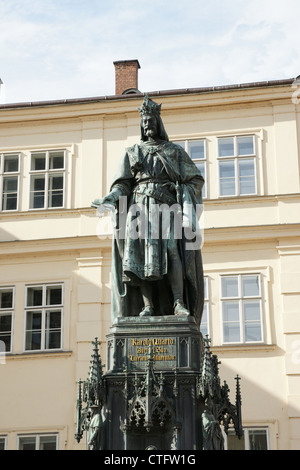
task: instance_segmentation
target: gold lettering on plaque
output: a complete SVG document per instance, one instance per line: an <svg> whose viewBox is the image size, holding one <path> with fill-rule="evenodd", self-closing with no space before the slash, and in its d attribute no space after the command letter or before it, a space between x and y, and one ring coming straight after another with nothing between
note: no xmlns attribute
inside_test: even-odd
<svg viewBox="0 0 300 470"><path fill-rule="evenodd" d="M136 348L134 354L130 354L129 358L131 362L140 362L147 361L152 350L154 361L170 361L175 360L175 355L168 352L168 346L174 346L175 342L174 338L167 338L155 337L153 338L146 338L142 339L134 338L130 338L131 346Z"/></svg>

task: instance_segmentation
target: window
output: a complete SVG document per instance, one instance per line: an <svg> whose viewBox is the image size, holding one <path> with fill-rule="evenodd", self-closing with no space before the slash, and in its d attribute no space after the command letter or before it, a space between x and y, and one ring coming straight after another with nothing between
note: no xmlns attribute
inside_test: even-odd
<svg viewBox="0 0 300 470"><path fill-rule="evenodd" d="M226 440L226 446L227 450L270 450L269 439L269 435L268 428L258 427L251 428L243 428L244 433L243 437L239 440L235 434L235 431L229 430Z"/></svg>
<svg viewBox="0 0 300 470"><path fill-rule="evenodd" d="M260 275L256 274L245 275L221 276L221 304L223 331L223 343L245 343L260 342L263 340L262 335L261 290L260 281Z"/></svg>
<svg viewBox="0 0 300 470"><path fill-rule="evenodd" d="M218 154L219 176L219 196L240 196L256 194L257 190L255 141L253 134L248 136L244 136L226 137L218 138Z"/></svg>
<svg viewBox="0 0 300 470"><path fill-rule="evenodd" d="M50 350L62 348L62 328L63 306L63 288L62 284L52 284L50 285L35 285L26 287L26 315L25 350L29 351Z"/></svg>
<svg viewBox="0 0 300 470"><path fill-rule="evenodd" d="M200 171L205 181L206 178L206 142L204 138L200 140L195 140L179 141L173 142L179 145L186 151L197 167ZM203 198L207 198L206 189L206 185L204 184L202 191Z"/></svg>
<svg viewBox="0 0 300 470"><path fill-rule="evenodd" d="M12 328L13 320L14 298L14 287L1 287L0 290L0 351L5 353L12 351Z"/></svg>
<svg viewBox="0 0 300 470"><path fill-rule="evenodd" d="M31 154L30 195L29 205L30 209L42 209L64 207L65 173L65 150L57 150L55 151L51 151L35 152Z"/></svg>
<svg viewBox="0 0 300 470"><path fill-rule="evenodd" d="M30 435L18 436L18 450L58 450L58 435L54 434L42 434L40 435Z"/></svg>
<svg viewBox="0 0 300 470"><path fill-rule="evenodd" d="M0 450L6 450L7 448L7 436L0 436Z"/></svg>
<svg viewBox="0 0 300 470"><path fill-rule="evenodd" d="M204 302L203 313L200 328L201 334L202 332L203 337L210 334L209 329L209 304L208 283L208 278L204 276Z"/></svg>
<svg viewBox="0 0 300 470"><path fill-rule="evenodd" d="M20 165L20 158L19 154L2 154L0 157L0 186L1 196L0 207L2 211L14 211L18 210L19 177Z"/></svg>

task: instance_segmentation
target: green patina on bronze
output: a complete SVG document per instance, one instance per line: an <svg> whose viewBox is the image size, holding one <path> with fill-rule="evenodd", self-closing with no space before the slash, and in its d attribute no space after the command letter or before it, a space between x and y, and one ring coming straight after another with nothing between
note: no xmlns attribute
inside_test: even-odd
<svg viewBox="0 0 300 470"><path fill-rule="evenodd" d="M108 195L93 202L93 206L98 207L104 204L113 204L117 210L117 226L114 234L112 276L112 318L133 316L190 315L194 316L197 324L200 325L203 307L204 290L203 283L203 273L200 243L196 244L196 249L187 249L185 235L188 229L182 230L180 238L174 235L177 215L171 212L168 237L163 238L164 230L161 220L157 220L157 213L152 209L159 206L162 210L167 207L174 207L184 211L184 203L188 202L194 213L195 224L197 207L202 205L202 189L204 182L202 175L187 153L179 145L169 142L160 114L160 106L146 96L142 105L139 109L141 116L141 143L126 149L115 176ZM135 216L130 213L131 208L137 206L145 208L147 231L147 238L132 237L132 229ZM120 204L120 197L126 197L126 208Z"/></svg>
<svg viewBox="0 0 300 470"><path fill-rule="evenodd" d="M211 354L209 338L203 339L200 329L204 297L202 260L199 239L201 235L197 229L198 206L202 204L201 190L204 182L201 174L188 155L181 147L170 142L160 116L161 106L146 96L139 110L141 117L141 143L126 149L108 195L93 202L93 207L116 208L116 223L113 240L112 285L112 324L107 338L107 362L105 375L98 349L99 343L96 338L88 380L78 383L76 440L80 442L85 431L87 440L86 448L92 450L224 450L224 440L221 428L227 433L230 426L234 428L238 437L242 437L241 402L239 376L236 382L236 404L230 403L228 384L220 384L218 356ZM169 210L169 236L165 238L163 212ZM132 208L144 208L144 219L139 218ZM140 237L143 219L147 232L147 237ZM188 223L184 225L187 205L190 209ZM190 250L187 240L197 241ZM182 224L178 238L178 219ZM132 236L134 227L140 236ZM160 216L154 211L158 206Z"/></svg>

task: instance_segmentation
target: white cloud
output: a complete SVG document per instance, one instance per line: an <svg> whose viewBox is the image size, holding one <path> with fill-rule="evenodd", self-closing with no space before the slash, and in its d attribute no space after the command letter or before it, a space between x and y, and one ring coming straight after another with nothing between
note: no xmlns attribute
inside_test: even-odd
<svg viewBox="0 0 300 470"><path fill-rule="evenodd" d="M146 91L207 86L294 77L300 73L300 53L298 49L298 21L300 6L298 0L250 0L246 2L242 0L191 0L184 2L177 0L153 1L138 0L53 0L0 0L1 29L0 34L0 76L5 83L6 101L15 102L105 95L114 93L114 72L113 61L123 59L138 59L141 65L139 76L139 89Z"/></svg>

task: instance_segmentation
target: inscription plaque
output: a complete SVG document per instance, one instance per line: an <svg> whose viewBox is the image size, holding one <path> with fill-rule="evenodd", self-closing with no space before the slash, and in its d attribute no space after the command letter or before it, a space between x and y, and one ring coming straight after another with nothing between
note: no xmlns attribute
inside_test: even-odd
<svg viewBox="0 0 300 470"><path fill-rule="evenodd" d="M168 337L151 337L149 338L128 338L128 359L129 365L137 365L141 363L145 363L149 360L150 353L155 363L158 362L162 367L164 362L168 368L173 366L173 361L175 364L176 354L176 338Z"/></svg>

